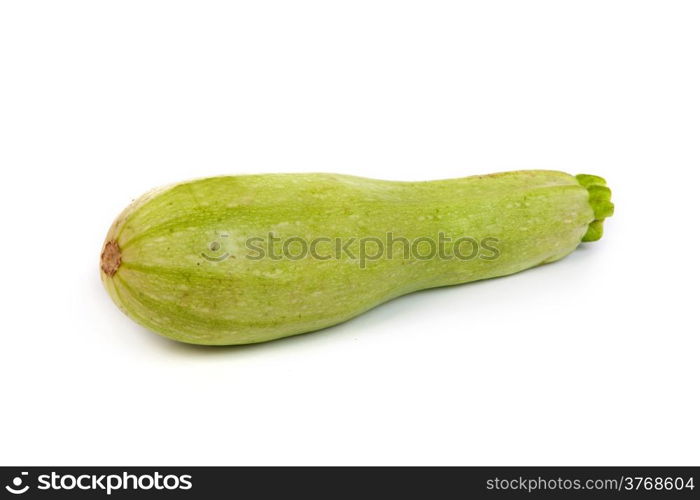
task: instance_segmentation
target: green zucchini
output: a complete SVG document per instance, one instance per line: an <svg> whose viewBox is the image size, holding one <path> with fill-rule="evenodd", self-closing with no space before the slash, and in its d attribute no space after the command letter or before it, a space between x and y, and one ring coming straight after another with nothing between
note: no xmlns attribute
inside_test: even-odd
<svg viewBox="0 0 700 500"><path fill-rule="evenodd" d="M182 342L213 345L243 344L267 341L335 325L391 299L418 290L502 276L563 258L584 241L595 241L602 236L603 219L613 214L610 191L601 177L586 175L573 176L562 172L534 170L423 182L395 182L332 174L274 174L213 177L176 184L147 193L122 212L109 230L100 257L100 275L113 301L133 320L153 331Z"/></svg>

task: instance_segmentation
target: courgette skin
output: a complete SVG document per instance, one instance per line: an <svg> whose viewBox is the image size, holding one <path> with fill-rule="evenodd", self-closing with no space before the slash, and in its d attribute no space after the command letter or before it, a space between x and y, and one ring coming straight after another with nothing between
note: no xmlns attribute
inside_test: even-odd
<svg viewBox="0 0 700 500"><path fill-rule="evenodd" d="M584 241L594 241L602 237L602 221L614 211L604 179L589 175L574 176L558 171L532 170L423 182L395 182L332 174L273 174L215 177L186 182L150 191L124 210L109 230L101 254L100 273L104 284L114 302L132 319L149 329L173 339L193 344L224 345L262 342L324 328L349 319L388 300L418 290L502 276L563 258ZM358 241L349 245L349 253L337 253L336 242L373 238L386 242L389 233L395 241L444 238L454 243L443 244L446 255L470 253L455 248L455 241L468 236L470 242L490 242L491 251L470 259L431 255L429 242L418 245L416 254L407 255L401 241L377 258L358 263ZM295 238L310 242L318 239L317 257L299 258L302 243L287 247L293 259L269 253L270 236L280 243ZM267 238L265 244L251 238ZM375 242L372 255L379 251Z"/></svg>

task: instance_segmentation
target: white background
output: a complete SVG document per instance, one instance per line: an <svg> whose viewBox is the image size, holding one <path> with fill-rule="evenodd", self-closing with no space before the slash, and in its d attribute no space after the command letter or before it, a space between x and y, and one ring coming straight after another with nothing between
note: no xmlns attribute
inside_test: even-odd
<svg viewBox="0 0 700 500"><path fill-rule="evenodd" d="M700 7L697 2L665 1L511 2L315 1L197 2L7 1L0 4L0 120L2 315L0 358L0 464L16 464L482 464L695 464L699 462L698 200L700 185ZM393 301L347 323L321 332L249 347L205 348L177 344L144 330L120 313L100 286L97 261L106 229L124 206L151 187L195 177L233 173L326 171L397 180L448 178L526 168L547 168L605 176L618 209L601 241L583 246L563 261L506 278L419 293Z"/></svg>

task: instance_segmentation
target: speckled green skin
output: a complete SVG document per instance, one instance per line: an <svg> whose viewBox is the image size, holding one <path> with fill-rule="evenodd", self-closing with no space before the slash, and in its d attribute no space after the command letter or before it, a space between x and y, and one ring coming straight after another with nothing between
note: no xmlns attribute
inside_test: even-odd
<svg viewBox="0 0 700 500"><path fill-rule="evenodd" d="M587 175L575 176L555 171L520 171L430 182L396 182L329 174L276 174L218 177L187 182L155 190L134 202L116 219L105 240L118 243L122 261L113 276L100 272L111 298L128 316L149 329L176 340L196 344L225 345L261 342L320 329L349 319L388 300L421 289L456 284L506 275L560 259L574 250L581 241L594 241L602 236L602 220L613 213L609 190L601 178ZM392 257L367 262L363 269L352 257L293 260L251 260L245 242L250 236L266 236L269 231L279 238L355 237L374 236L384 240L387 232L410 240L420 237L436 238L440 231L448 237L498 238L498 259L404 259L400 245ZM229 234L215 253L208 248L211 241L223 240L222 234ZM219 262L204 258L229 255Z"/></svg>

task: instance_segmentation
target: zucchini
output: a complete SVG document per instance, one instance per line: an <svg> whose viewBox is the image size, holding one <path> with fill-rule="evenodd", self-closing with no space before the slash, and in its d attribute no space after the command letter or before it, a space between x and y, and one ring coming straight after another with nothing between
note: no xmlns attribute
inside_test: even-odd
<svg viewBox="0 0 700 500"><path fill-rule="evenodd" d="M502 276L561 259L583 242L601 238L604 219L613 213L609 189L602 178L590 175L574 176L558 171L533 170L423 182L396 182L332 174L274 174L213 177L176 184L146 193L120 214L109 230L100 257L100 276L113 301L134 321L169 338L193 344L224 345L262 342L324 328L344 321L393 298L419 290Z"/></svg>

